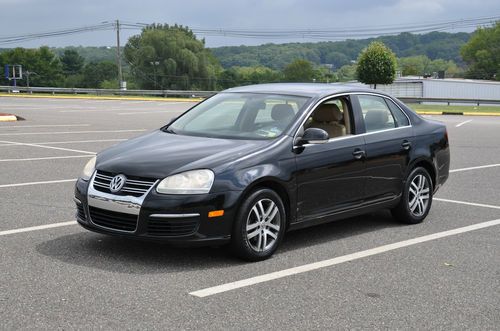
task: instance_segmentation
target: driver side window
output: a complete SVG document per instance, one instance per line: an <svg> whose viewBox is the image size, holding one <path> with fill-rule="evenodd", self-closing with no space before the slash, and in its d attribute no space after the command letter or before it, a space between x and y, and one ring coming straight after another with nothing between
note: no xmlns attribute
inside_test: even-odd
<svg viewBox="0 0 500 331"><path fill-rule="evenodd" d="M310 128L319 128L325 130L328 134L330 139L348 135L352 133L351 126L351 118L349 108L349 103L347 97L341 97L328 100L318 105L306 122L305 129Z"/></svg>

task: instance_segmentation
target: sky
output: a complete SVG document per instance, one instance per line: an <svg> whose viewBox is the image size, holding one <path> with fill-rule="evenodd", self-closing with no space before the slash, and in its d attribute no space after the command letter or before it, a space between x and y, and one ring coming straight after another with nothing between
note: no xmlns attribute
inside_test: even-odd
<svg viewBox="0 0 500 331"><path fill-rule="evenodd" d="M360 27L367 27L376 32L379 27L390 25L410 25L481 17L500 16L500 0L351 0L347 1L333 0L195 0L170 1L166 0L30 0L0 0L0 38L32 33L42 32L87 26L118 19L125 22L182 24L193 28L262 30L271 29L287 30L294 29L345 29ZM5 44L0 43L0 48L49 46L53 47L70 46L112 46L116 44L115 33L109 30L89 32L67 36L39 39L30 41ZM270 42L274 43L320 41L306 36L298 36L294 38L249 38L222 36L200 36L205 38L207 47L238 45L256 45ZM121 30L121 37L124 44L131 35L138 34L140 30ZM449 29L448 32L473 31L474 27Z"/></svg>

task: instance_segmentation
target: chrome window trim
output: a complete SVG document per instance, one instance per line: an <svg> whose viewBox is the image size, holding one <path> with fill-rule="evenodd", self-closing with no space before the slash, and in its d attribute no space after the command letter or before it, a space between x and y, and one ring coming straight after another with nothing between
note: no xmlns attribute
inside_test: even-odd
<svg viewBox="0 0 500 331"><path fill-rule="evenodd" d="M361 137L378 133L390 131L403 129L407 129L411 126L402 126L400 127L394 128L381 130L370 132L359 134L342 136L338 137L331 138L325 143L327 144L333 142L339 141L340 140L344 140L357 137ZM299 145L293 147L296 148L308 146L322 145L324 144L314 144L309 143L298 146Z"/></svg>
<svg viewBox="0 0 500 331"><path fill-rule="evenodd" d="M175 218L187 218L198 217L201 215L198 213L187 213L185 214L150 214L149 217L160 218L164 218L168 219Z"/></svg>
<svg viewBox="0 0 500 331"><path fill-rule="evenodd" d="M338 137L330 138L327 143L337 140L350 138L355 137L383 132L400 129L411 127L413 126L411 120L404 110L390 97L385 95L372 92L342 92L344 93L333 94L329 96L322 98L315 103L309 106L308 109L304 112L305 114L301 120L301 124L296 131L293 137L293 142L295 143L300 130L304 125L307 120L315 109L322 103L330 99L336 98L344 96L357 95L371 95L380 97L388 99L394 103L403 113L408 119L409 125L398 127L380 130L362 133L363 134L354 134L343 136ZM318 144L303 144L305 145L297 146L295 144L293 148L307 146L316 145Z"/></svg>

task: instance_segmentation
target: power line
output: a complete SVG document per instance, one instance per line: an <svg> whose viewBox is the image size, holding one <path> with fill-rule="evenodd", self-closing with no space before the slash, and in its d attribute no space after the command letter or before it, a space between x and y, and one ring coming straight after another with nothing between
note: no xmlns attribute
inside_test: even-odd
<svg viewBox="0 0 500 331"><path fill-rule="evenodd" d="M330 28L282 29L270 28L248 29L210 28L194 27L189 29L198 36L214 36L230 38L273 39L307 39L332 40L341 40L353 38L365 38L381 36L394 35L402 33L422 33L436 31L446 31L461 28L468 28L482 26L490 26L500 19L500 15L494 16L418 23L368 26L358 26ZM25 34L10 36L0 36L0 44L9 44L34 40L89 32L112 30L116 28L116 22L101 22L103 23L88 26L36 33ZM146 28L155 28L155 24L136 22L120 21L120 29L127 30L140 30Z"/></svg>

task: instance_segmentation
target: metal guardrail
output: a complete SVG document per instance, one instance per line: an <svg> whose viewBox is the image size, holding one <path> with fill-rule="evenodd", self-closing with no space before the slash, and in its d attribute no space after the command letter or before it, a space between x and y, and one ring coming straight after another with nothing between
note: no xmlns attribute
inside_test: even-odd
<svg viewBox="0 0 500 331"><path fill-rule="evenodd" d="M483 105L500 105L500 100L476 99L466 99L440 98L436 98L404 97L398 97L398 99L406 103L416 103L420 104L425 103L446 103L447 105L468 104L474 104L478 106Z"/></svg>
<svg viewBox="0 0 500 331"><path fill-rule="evenodd" d="M109 89L79 88L67 88L45 87L22 87L0 86L0 92L14 93L12 91L17 91L21 93L36 93L59 94L90 94L102 96L148 96L171 97L207 97L219 92L217 91L197 91L175 90L131 90ZM407 97L399 97L397 98L406 103L444 103L448 105L455 104L473 104L478 106L483 105L500 105L500 100L476 99L433 98Z"/></svg>
<svg viewBox="0 0 500 331"><path fill-rule="evenodd" d="M15 93L17 92L22 93L33 93L62 94L90 94L102 96L149 96L172 97L208 97L218 92L216 91L197 91L175 90L131 90L109 89L79 88L68 88L46 87L24 87L0 86L0 92Z"/></svg>

